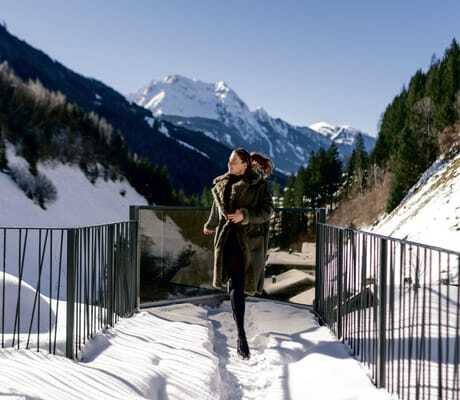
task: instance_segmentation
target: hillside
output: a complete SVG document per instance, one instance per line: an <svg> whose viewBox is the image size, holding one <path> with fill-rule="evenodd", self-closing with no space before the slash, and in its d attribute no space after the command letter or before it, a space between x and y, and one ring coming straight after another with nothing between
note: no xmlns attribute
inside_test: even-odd
<svg viewBox="0 0 460 400"><path fill-rule="evenodd" d="M0 204L0 226L57 227L68 227L110 223L129 219L129 205L147 205L146 200L122 177L114 181L110 180L106 181L101 177L91 183L78 166L67 165L57 162L39 163L37 167L38 172L44 175L52 181L56 191L56 199L48 204L45 210L38 206L33 200L28 198L12 179L9 174L0 172L0 185L1 189ZM15 154L15 148L11 145L7 145L7 153L8 163L11 168L22 168L27 171L29 164L25 159Z"/></svg>
<svg viewBox="0 0 460 400"><path fill-rule="evenodd" d="M5 27L0 26L0 63L6 62L16 75L25 82L39 80L46 89L63 94L68 102L76 104L85 112L93 112L108 121L116 131L120 131L130 151L148 159L151 164L166 167L175 188L183 190L187 193L201 193L204 186L209 186L213 177L220 174L225 167L227 154L223 162L219 159L211 159L178 142L173 138L167 137L158 131L160 125L152 123L152 112L127 101L124 96L101 82L91 78L85 77L69 69L40 50L36 49L9 33ZM212 151L221 153L222 149L210 142L206 143ZM185 128L177 127L185 132Z"/></svg>
<svg viewBox="0 0 460 400"><path fill-rule="evenodd" d="M370 229L382 234L458 251L460 251L460 153L452 159L447 159L443 156L436 160L411 189L399 205L391 213L384 216Z"/></svg>

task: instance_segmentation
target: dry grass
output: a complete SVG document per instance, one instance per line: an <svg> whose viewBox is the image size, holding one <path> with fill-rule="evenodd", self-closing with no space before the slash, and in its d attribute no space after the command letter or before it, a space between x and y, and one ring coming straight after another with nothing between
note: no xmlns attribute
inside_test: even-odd
<svg viewBox="0 0 460 400"><path fill-rule="evenodd" d="M357 193L350 197L341 201L336 209L330 215L327 222L334 225L358 227L372 224L377 218L384 213L387 201L390 191L391 174L387 171L383 176L382 180L363 193Z"/></svg>
<svg viewBox="0 0 460 400"><path fill-rule="evenodd" d="M460 121L458 121L454 124L444 129L438 138L438 145L441 153L445 154L446 158L451 158L460 152Z"/></svg>
<svg viewBox="0 0 460 400"><path fill-rule="evenodd" d="M457 158L450 162L449 164L441 176L438 177L434 182L431 188L431 192L435 190L439 187L444 186L450 183L460 172L460 158Z"/></svg>

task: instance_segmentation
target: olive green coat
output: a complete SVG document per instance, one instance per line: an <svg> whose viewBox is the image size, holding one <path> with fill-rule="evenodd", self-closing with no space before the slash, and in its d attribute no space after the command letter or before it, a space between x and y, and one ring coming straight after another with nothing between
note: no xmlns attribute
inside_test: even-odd
<svg viewBox="0 0 460 400"><path fill-rule="evenodd" d="M241 209L244 219L236 225L236 235L243 253L245 276L245 292L249 294L262 293L264 278L264 270L268 246L268 231L269 221L274 209L271 195L266 180L257 173L252 170L237 183L233 184L229 200L229 210ZM223 252L224 244L228 235L229 222L224 216L229 213L224 204L224 190L230 174L226 173L214 179L212 188L213 204L208 220L204 226L208 229L215 230L214 243L214 258L213 287L220 288L225 285L229 278L229 273L225 269L225 264L223 260Z"/></svg>

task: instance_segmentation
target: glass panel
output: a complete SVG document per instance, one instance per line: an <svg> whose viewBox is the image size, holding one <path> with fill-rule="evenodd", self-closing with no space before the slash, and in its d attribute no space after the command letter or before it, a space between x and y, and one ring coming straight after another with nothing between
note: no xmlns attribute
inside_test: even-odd
<svg viewBox="0 0 460 400"><path fill-rule="evenodd" d="M209 210L200 208L140 208L139 213L139 226L141 257L141 302L161 300L222 292L212 287L213 269L213 236L204 236L202 230L209 214ZM269 239L266 265L263 297L304 304L312 304L314 295L315 235L315 213L311 210L277 209L269 223Z"/></svg>

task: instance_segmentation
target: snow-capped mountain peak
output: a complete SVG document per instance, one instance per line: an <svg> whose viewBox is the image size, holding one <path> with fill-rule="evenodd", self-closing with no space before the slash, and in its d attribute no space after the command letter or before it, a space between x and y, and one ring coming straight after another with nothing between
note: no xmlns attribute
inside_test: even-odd
<svg viewBox="0 0 460 400"><path fill-rule="evenodd" d="M370 151L376 141L371 137L365 133L349 125L341 125L339 126L333 125L327 122L322 121L313 124L308 127L323 135L338 145L345 145L354 147L358 134L362 136L366 150Z"/></svg>
<svg viewBox="0 0 460 400"><path fill-rule="evenodd" d="M244 113L247 106L241 100L225 81L221 80L215 83L208 83L195 79L191 79L178 74L167 76L161 80L153 80L137 92L128 96L134 102L151 110L154 115L176 115L186 117L197 117L215 119L222 119L222 113L229 109Z"/></svg>
<svg viewBox="0 0 460 400"><path fill-rule="evenodd" d="M213 83L208 83L176 74L167 76L161 80L154 80L134 94L129 96L131 100L148 109L156 116L175 124L184 125L193 130L201 131L207 136L231 148L241 146L253 151L260 151L272 157L278 168L291 173L297 172L298 168L307 164L311 152L330 145L332 141L336 141L341 155L346 158L351 152L358 131L348 126L334 126L324 122L308 127L295 126L279 118L272 118L267 111L260 106L253 111L223 79Z"/></svg>
<svg viewBox="0 0 460 400"><path fill-rule="evenodd" d="M313 124L309 126L312 129L326 136L331 139L337 133L337 129L338 127L332 125L326 122L322 121Z"/></svg>
<svg viewBox="0 0 460 400"><path fill-rule="evenodd" d="M225 94L226 94L231 90L229 86L225 83L227 82L221 80L215 83L215 89L216 93Z"/></svg>
<svg viewBox="0 0 460 400"><path fill-rule="evenodd" d="M260 106L255 109L254 113L257 118L262 121L267 121L271 119L270 115L268 113L264 108Z"/></svg>

